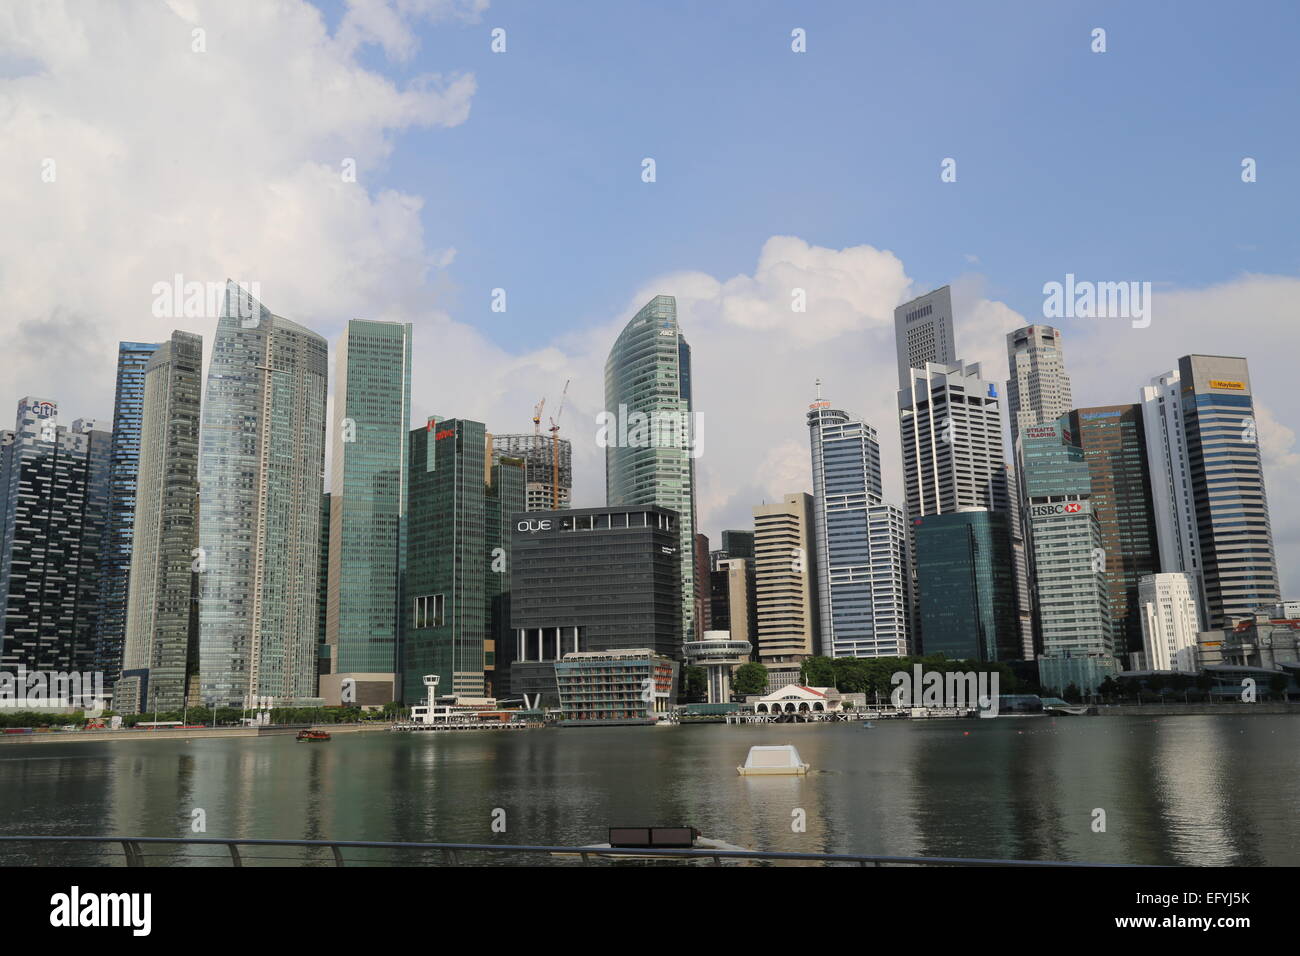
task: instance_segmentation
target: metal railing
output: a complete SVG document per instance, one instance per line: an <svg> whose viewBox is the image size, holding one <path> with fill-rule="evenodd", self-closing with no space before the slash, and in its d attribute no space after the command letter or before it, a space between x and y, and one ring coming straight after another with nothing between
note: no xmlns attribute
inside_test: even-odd
<svg viewBox="0 0 1300 956"><path fill-rule="evenodd" d="M879 867L889 865L980 867L1125 867L1133 864L1120 864L937 857L908 857L877 855L708 849L633 848L358 841L243 839L203 837L19 836L0 835L0 850L25 845L34 849L44 844L120 846L127 867L149 866L144 848L158 846L213 846L226 848L231 866L240 867L268 859L300 865L311 861L292 857L259 857L240 853L244 849L291 847L331 852L334 867L346 866L343 850L386 850L412 854L438 854L442 865L472 865L489 862L488 855L510 854L531 858L547 856L583 865L624 860L663 863L709 862L718 867L727 862L764 864L797 863ZM354 865L393 864L392 860L352 859ZM415 865L422 861L407 856L396 865ZM196 859L222 859L224 855L209 854Z"/></svg>

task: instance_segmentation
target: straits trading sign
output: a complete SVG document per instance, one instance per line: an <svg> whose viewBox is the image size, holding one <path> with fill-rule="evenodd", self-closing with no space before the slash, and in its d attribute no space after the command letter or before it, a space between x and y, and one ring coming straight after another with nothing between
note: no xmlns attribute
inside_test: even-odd
<svg viewBox="0 0 1300 956"><path fill-rule="evenodd" d="M1068 516L1091 513L1091 506L1089 501L1072 501L1055 503L1031 505L1031 517L1035 519L1062 516Z"/></svg>

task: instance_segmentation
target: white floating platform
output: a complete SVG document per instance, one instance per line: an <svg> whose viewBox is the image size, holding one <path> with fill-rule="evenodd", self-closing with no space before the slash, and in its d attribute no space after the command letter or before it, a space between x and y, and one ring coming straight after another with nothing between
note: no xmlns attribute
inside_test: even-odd
<svg viewBox="0 0 1300 956"><path fill-rule="evenodd" d="M745 764L736 769L740 775L783 775L806 774L809 769L809 764L803 762L794 746L788 744L772 746L754 746L750 748Z"/></svg>

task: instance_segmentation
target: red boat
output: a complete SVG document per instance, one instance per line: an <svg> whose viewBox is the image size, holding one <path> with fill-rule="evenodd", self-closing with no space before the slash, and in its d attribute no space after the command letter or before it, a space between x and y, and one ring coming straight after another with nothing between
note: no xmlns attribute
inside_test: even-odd
<svg viewBox="0 0 1300 956"><path fill-rule="evenodd" d="M330 733L320 730L302 730L297 734L296 741L329 741L331 737Z"/></svg>

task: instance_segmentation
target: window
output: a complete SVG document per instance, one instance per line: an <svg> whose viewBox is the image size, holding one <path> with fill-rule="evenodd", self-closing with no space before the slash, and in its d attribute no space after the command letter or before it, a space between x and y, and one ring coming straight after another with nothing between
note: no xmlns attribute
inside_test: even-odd
<svg viewBox="0 0 1300 956"><path fill-rule="evenodd" d="M414 599L414 628L419 629L433 627L440 627L444 625L444 594L419 596Z"/></svg>

